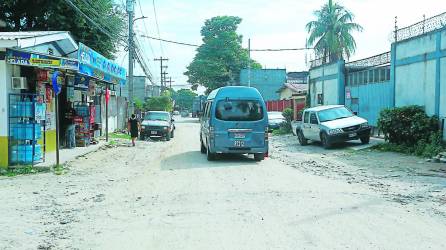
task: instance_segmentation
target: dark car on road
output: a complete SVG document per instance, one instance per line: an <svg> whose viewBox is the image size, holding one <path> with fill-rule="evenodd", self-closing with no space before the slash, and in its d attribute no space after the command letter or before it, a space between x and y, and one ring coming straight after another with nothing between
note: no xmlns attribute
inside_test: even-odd
<svg viewBox="0 0 446 250"><path fill-rule="evenodd" d="M142 140L148 138L163 138L168 141L174 137L174 133L175 129L174 120L169 112L159 111L150 111L146 113L146 114L141 124L141 129L140 136Z"/></svg>

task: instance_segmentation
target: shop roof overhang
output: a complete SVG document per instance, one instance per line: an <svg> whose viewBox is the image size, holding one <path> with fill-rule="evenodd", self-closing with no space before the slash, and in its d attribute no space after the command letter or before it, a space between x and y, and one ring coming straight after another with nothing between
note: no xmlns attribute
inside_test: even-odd
<svg viewBox="0 0 446 250"><path fill-rule="evenodd" d="M31 31L29 32L0 32L0 48L16 48L30 50L34 47L45 44L51 43L55 45L59 50L60 48L60 53L64 56L77 51L78 45L71 36L68 31Z"/></svg>

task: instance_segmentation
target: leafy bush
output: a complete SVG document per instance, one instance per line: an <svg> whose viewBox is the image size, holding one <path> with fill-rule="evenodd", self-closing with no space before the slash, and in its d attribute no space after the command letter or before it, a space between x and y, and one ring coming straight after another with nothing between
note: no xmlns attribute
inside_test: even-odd
<svg viewBox="0 0 446 250"><path fill-rule="evenodd" d="M439 128L439 121L437 117L428 117L423 108L419 106L407 106L405 107L395 108L383 110L378 121L378 128L384 133L387 144L379 145L377 148L384 151L392 151L402 153L411 154L423 157L431 157L436 155L443 150L443 146L442 137Z"/></svg>
<svg viewBox="0 0 446 250"><path fill-rule="evenodd" d="M381 111L379 120L378 121L378 128L384 133L385 137L390 143L414 145L418 143L421 140L429 141L432 134L439 132L439 122L437 118L427 116L422 106L407 106L406 107L387 109Z"/></svg>
<svg viewBox="0 0 446 250"><path fill-rule="evenodd" d="M281 124L281 130L285 133L290 133L292 129L291 125L291 121L292 123L294 113L292 109L290 108L286 108L282 113L283 117L285 118L285 122Z"/></svg>

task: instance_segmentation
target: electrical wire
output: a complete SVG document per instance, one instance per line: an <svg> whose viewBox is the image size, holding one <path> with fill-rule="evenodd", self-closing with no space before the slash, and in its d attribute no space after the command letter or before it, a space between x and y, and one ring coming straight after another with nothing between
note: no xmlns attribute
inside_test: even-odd
<svg viewBox="0 0 446 250"><path fill-rule="evenodd" d="M307 48L288 48L270 49L252 49L249 51L254 52L269 52L288 51L297 51L308 50L312 50L315 48L309 48L305 47ZM164 39L148 36L144 35L144 37L155 40L158 40L164 42L171 43L179 45L194 47L200 47L201 45L194 44L188 43L180 42Z"/></svg>
<svg viewBox="0 0 446 250"><path fill-rule="evenodd" d="M88 11L89 16L95 18L97 23L103 28L109 32L112 33L112 29L111 31L109 27L108 29L109 23L105 20L107 19L101 19L103 18L99 15L99 11L97 11L97 6L96 6L91 2L87 0L79 0L82 2L87 6L86 11L84 10L86 12ZM104 20L105 22L105 23L103 22Z"/></svg>
<svg viewBox="0 0 446 250"><path fill-rule="evenodd" d="M115 37L108 31L102 27L87 15L81 10L70 0L64 0L70 7L85 18L92 24L100 31L111 39L115 39ZM121 42L118 38L118 44L121 44ZM118 37L119 39L119 36Z"/></svg>
<svg viewBox="0 0 446 250"><path fill-rule="evenodd" d="M153 9L154 13L155 21L157 29L158 36L159 38L161 37L160 32L158 21L156 9L155 0L152 0ZM161 41L160 42L160 46L161 54L164 55L163 47Z"/></svg>
<svg viewBox="0 0 446 250"><path fill-rule="evenodd" d="M148 30L147 26L146 25L145 19L142 19L144 28L146 34L148 35L151 33ZM150 40L147 40L151 51L152 53L152 57L155 57L155 54L151 43ZM138 0L139 7L141 14L141 16L144 16L142 9L142 6L140 0Z"/></svg>

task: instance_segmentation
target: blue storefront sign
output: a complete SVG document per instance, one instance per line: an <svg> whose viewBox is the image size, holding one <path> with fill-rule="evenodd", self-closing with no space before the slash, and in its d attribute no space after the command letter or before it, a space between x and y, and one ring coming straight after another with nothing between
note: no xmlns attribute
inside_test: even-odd
<svg viewBox="0 0 446 250"><path fill-rule="evenodd" d="M18 50L6 49L6 60L8 64L27 66L41 67L61 69L67 69L77 71L79 67L79 63L76 59L64 58L47 55L24 51Z"/></svg>
<svg viewBox="0 0 446 250"><path fill-rule="evenodd" d="M126 79L126 70L112 61L106 58L97 52L83 44L79 43L78 55L79 65L79 73L95 78L99 80L109 82L114 84L118 84L125 85Z"/></svg>

